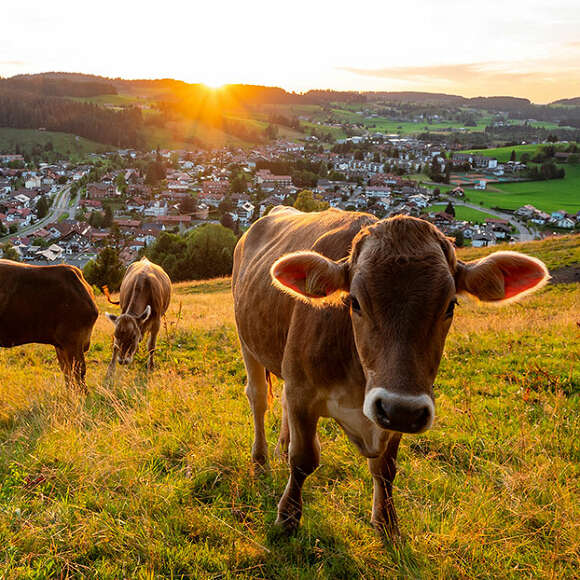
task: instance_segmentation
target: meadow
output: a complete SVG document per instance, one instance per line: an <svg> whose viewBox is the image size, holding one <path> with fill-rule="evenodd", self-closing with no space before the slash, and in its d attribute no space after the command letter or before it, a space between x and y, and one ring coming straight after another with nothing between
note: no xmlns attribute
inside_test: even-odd
<svg viewBox="0 0 580 580"><path fill-rule="evenodd" d="M21 153L30 153L35 146L39 145L44 148L47 143L52 143L54 151L58 152L64 155L69 155L73 158L81 159L90 153L96 153L114 150L116 147L109 146L67 133L35 130L31 129L19 129L0 127L0 152L9 152L14 153L17 144Z"/></svg>
<svg viewBox="0 0 580 580"><path fill-rule="evenodd" d="M486 218L494 218L491 214L464 206L454 204L455 216L457 220L461 220L470 221L474 223L484 223ZM440 212L445 210L448 204L436 204L425 209L429 212Z"/></svg>
<svg viewBox="0 0 580 580"><path fill-rule="evenodd" d="M465 195L472 203L482 203L489 208L497 207L514 210L524 205L531 204L539 209L550 213L561 209L573 214L580 212L580 165L564 165L566 176L562 179L506 183L496 183L488 185L488 189L483 191L470 189L465 189Z"/></svg>
<svg viewBox="0 0 580 580"><path fill-rule="evenodd" d="M394 492L404 539L397 547L383 546L369 525L372 485L366 464L333 421L321 420L322 464L306 483L303 525L294 538L280 537L272 527L289 470L281 460L273 457L271 473L255 477L250 470L251 418L244 392L245 373L238 349L228 278L177 284L165 328L160 336L157 371L146 374L144 351L131 368L121 369L114 384L105 384L104 376L111 349L112 325L100 315L88 356L88 396L66 391L51 347L33 345L0 351L0 578L78 577L107 578L570 578L579 576L580 376L577 320L580 297L578 284L548 286L538 294L503 308L492 308L461 298L435 387L438 418L433 429L424 435L403 437ZM580 237L519 246L546 259L550 268L578 263ZM273 408L267 415L267 431L272 450L280 427L280 382L275 382ZM100 311L116 309L98 295ZM461 253L467 259L483 255L483 249Z"/></svg>

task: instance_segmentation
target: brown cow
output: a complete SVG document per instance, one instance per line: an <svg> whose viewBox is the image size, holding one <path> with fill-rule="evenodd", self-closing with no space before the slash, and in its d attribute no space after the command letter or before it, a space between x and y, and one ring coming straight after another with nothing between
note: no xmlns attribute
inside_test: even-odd
<svg viewBox="0 0 580 580"><path fill-rule="evenodd" d="M468 293L486 301L502 303L540 288L550 277L541 261L513 252L498 252L476 262L464 263L457 261L452 243L429 222L404 216L381 220L367 214L332 210L306 214L290 208L277 207L248 230L236 246L232 281L236 322L247 373L246 392L253 411L255 434L252 456L256 466L266 466L268 454L264 424L268 398L267 376L270 371L284 380L282 425L279 446L289 445L290 477L278 507L277 523L290 532L298 526L302 510L301 490L305 480L319 465L320 447L316 431L319 417L333 417L368 461L374 484L372 523L393 539L399 534L392 494L396 455L402 433L420 433L432 426L435 415L433 385L453 316L457 293Z"/></svg>
<svg viewBox="0 0 580 580"><path fill-rule="evenodd" d="M86 369L84 353L88 350L93 327L98 316L98 311L91 288L78 268L68 265L40 266L26 265L4 259L0 261L0 347L10 347L30 343L50 344L55 347L59 363L67 385L75 384L86 391L85 377Z"/></svg>
<svg viewBox="0 0 580 580"><path fill-rule="evenodd" d="M109 313L105 315L115 324L113 354L107 373L108 378L113 376L117 357L120 364L128 364L132 361L140 343L146 332L150 333L148 344L148 369L153 369L154 365L153 358L162 317L168 309L171 296L171 282L169 277L161 267L151 262L146 257L129 266L122 281L120 289L120 302L122 314L118 316Z"/></svg>

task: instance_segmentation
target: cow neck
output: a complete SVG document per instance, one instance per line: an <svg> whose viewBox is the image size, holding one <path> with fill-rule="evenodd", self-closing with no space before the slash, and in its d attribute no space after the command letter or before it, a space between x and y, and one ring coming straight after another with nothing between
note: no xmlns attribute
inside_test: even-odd
<svg viewBox="0 0 580 580"><path fill-rule="evenodd" d="M122 313L131 315L137 317L141 315L145 309L147 305L146 300L142 307L137 303L139 297L144 295L145 285L143 280L138 279L133 286L130 299L124 312Z"/></svg>

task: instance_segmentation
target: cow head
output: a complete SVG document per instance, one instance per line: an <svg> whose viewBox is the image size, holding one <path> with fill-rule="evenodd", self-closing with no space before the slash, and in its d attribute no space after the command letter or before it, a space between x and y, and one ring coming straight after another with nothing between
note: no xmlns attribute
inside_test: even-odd
<svg viewBox="0 0 580 580"><path fill-rule="evenodd" d="M497 252L481 260L468 263L458 262L451 241L428 222L414 218L398 217L380 221L360 231L354 239L348 260L336 262L314 252L298 252L284 256L273 265L271 272L275 285L299 299L321 307L349 307L356 351L366 379L363 413L383 429L411 433L426 431L434 421L433 385L439 366L446 337L454 315L457 293L468 293L486 302L505 303L542 287L549 277L544 264L538 260L515 252Z"/></svg>
<svg viewBox="0 0 580 580"><path fill-rule="evenodd" d="M148 304L143 312L137 316L129 314L122 314L118 316L106 312L107 317L115 325L114 340L114 348L117 352L119 364L130 364L137 350L142 337L142 325L149 317L151 313L151 308Z"/></svg>

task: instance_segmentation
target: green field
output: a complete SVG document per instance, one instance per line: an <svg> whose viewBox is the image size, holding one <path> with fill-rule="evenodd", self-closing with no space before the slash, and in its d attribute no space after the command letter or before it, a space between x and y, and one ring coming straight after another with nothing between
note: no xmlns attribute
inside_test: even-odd
<svg viewBox="0 0 580 580"><path fill-rule="evenodd" d="M495 217L488 213L460 205L454 205L455 215L456 219L468 221L475 223L483 223L487 217ZM428 212L437 212L444 211L447 204L437 204L426 208Z"/></svg>
<svg viewBox="0 0 580 580"><path fill-rule="evenodd" d="M523 153L528 153L530 157L534 156L536 152L546 146L548 144L526 144L524 145L519 145L495 148L483 149L475 149L462 151L462 153L473 153L496 158L500 163L504 163L510 160L512 151L516 150L516 160L520 161ZM557 151L564 151L570 144L560 144L556 143L554 146Z"/></svg>
<svg viewBox="0 0 580 580"><path fill-rule="evenodd" d="M65 133L24 129L0 128L0 152L10 153L14 153L16 145L19 146L21 153L30 153L35 145L39 145L44 148L47 143L51 142L55 151L67 155L71 154L78 158L83 157L90 153L95 153L114 150L115 147L106 145L88 140L71 134Z"/></svg>
<svg viewBox="0 0 580 580"><path fill-rule="evenodd" d="M36 345L0 350L0 578L273 578L278 579L423 578L577 578L579 549L580 381L576 323L580 296L579 285L550 286L519 303L495 309L461 298L435 387L438 418L433 429L423 435L403 437L394 492L404 541L395 547L383 547L369 524L372 485L367 466L334 421L321 420L322 464L305 484L303 524L294 538L281 537L273 528L277 505L289 471L281 459L273 458L269 475L253 476L250 465L252 422L244 390L245 374L237 342L228 279L178 284L159 343L158 369L149 377L144 370L144 353L132 367L120 370L114 386L103 382L110 351L112 325L102 316L97 322L88 359L88 396L66 392L51 347ZM532 254L546 255L550 267L578 260L579 237L526 245ZM273 408L267 415L267 436L273 449L280 427L280 382L275 382ZM100 310L116 310L99 295ZM479 256L469 250L459 254L465 261Z"/></svg>
<svg viewBox="0 0 580 580"><path fill-rule="evenodd" d="M112 94L108 95L100 95L92 97L71 97L72 100L100 105L106 105L120 107L124 107L138 105L143 106L147 106L151 103L148 99L132 95L124 94Z"/></svg>
<svg viewBox="0 0 580 580"><path fill-rule="evenodd" d="M473 203L482 203L488 207L498 207L506 209L514 209L530 203L541 210L548 212L556 211L561 209L574 214L580 210L580 165L564 165L567 176L563 179L500 184L490 184L485 191L466 189L464 194Z"/></svg>

